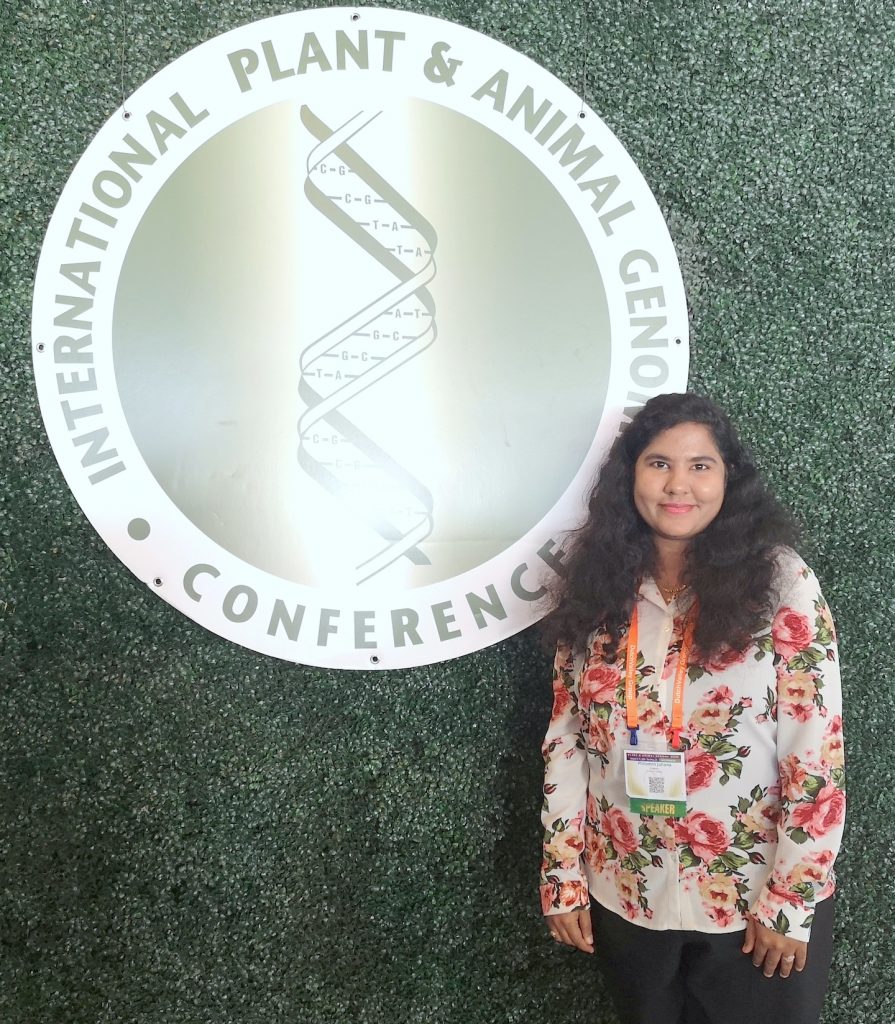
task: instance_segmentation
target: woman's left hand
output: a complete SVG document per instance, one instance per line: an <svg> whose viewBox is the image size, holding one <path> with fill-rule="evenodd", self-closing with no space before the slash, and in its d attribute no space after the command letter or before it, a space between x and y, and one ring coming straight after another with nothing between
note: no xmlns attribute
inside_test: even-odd
<svg viewBox="0 0 895 1024"><path fill-rule="evenodd" d="M789 938L765 927L749 916L747 923L745 940L742 950L744 954L751 954L753 964L757 967L763 967L763 974L770 979L779 967L780 978L787 978L794 967L798 972L803 969L807 959L808 943Z"/></svg>

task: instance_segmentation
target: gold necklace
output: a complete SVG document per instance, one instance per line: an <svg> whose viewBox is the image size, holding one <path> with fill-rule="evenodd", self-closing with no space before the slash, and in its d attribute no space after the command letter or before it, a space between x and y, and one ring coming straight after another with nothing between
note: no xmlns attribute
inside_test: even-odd
<svg viewBox="0 0 895 1024"><path fill-rule="evenodd" d="M657 586L663 599L668 604L688 588L688 583L681 584L676 587L666 588L657 582Z"/></svg>

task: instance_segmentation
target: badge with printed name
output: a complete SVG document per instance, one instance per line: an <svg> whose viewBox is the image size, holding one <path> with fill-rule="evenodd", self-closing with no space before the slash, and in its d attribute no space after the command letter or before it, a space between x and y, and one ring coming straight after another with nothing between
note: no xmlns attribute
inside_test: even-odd
<svg viewBox="0 0 895 1024"><path fill-rule="evenodd" d="M629 798L630 810L635 814L680 818L686 814L686 781L685 756L683 751L654 751L626 749L624 753L626 791Z"/></svg>

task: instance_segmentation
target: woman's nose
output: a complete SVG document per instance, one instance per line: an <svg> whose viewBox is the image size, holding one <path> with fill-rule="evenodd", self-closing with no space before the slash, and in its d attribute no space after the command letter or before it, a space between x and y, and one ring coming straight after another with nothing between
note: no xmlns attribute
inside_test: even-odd
<svg viewBox="0 0 895 1024"><path fill-rule="evenodd" d="M666 481L666 491L670 493L679 493L687 489L686 468L675 468L670 471Z"/></svg>

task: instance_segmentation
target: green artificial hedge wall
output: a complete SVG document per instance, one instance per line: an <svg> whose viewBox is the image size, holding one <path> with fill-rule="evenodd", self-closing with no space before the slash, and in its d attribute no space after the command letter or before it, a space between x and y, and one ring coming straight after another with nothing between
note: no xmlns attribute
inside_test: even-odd
<svg viewBox="0 0 895 1024"><path fill-rule="evenodd" d="M0 513L0 686L0 1019L6 1024L208 1024L270 1022L613 1022L591 962L546 940L536 900L542 736L549 711L548 660L528 634L456 661L411 671L349 673L290 666L230 645L187 620L132 577L92 531L65 485L43 432L31 374L30 298L39 247L58 193L93 134L135 87L177 56L216 34L261 17L310 6L257 0L4 0L0 6L0 345L4 435ZM893 495L893 144L895 23L887 0L753 0L749 2L411 0L383 4L457 21L517 48L579 90L586 59L586 98L625 144L653 189L678 247L692 315L692 385L728 407L778 493L794 508L805 529L804 553L821 578L841 630L850 772L850 818L841 864L835 964L824 1022L889 1024L895 1017L893 938L895 759L892 740Z"/></svg>

